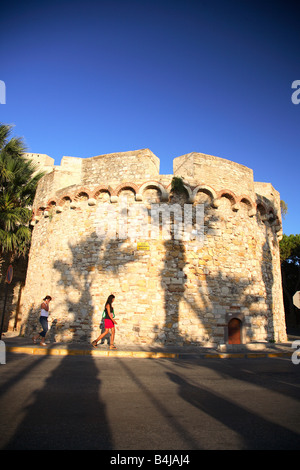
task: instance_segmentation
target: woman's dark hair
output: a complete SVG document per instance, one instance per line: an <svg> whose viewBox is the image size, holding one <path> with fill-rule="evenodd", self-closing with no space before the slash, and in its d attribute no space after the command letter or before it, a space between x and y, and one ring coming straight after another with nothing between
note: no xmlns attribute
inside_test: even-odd
<svg viewBox="0 0 300 470"><path fill-rule="evenodd" d="M48 300L46 299L52 300L51 296L47 295L43 300Z"/></svg>
<svg viewBox="0 0 300 470"><path fill-rule="evenodd" d="M108 303L109 304L111 308L112 300L116 297L112 294L110 295L109 296L106 302L105 307Z"/></svg>

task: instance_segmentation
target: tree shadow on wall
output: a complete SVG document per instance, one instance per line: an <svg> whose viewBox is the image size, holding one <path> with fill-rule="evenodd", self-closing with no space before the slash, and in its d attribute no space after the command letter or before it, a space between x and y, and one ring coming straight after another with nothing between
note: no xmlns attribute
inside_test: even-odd
<svg viewBox="0 0 300 470"><path fill-rule="evenodd" d="M67 330L72 333L69 339L75 342L89 342L100 334L100 325L102 314L107 298L114 289L114 285L110 284L108 279L112 276L117 280L120 271L126 265L134 261L134 255L132 249L125 247L123 242L114 239L104 240L98 237L95 231L79 243L73 244L69 243L69 247L71 254L71 258L70 262L63 262L59 259L53 263L53 267L60 275L60 279L57 283L62 286L65 294L65 308L68 313L68 321L57 318L56 333L63 337ZM97 331L94 331L94 318L96 314L98 317L98 322Z"/></svg>
<svg viewBox="0 0 300 470"><path fill-rule="evenodd" d="M276 219L276 213L273 220L272 218L269 223L263 222L260 211L257 209L256 216L256 222L259 228L263 229L265 241L262 247L261 275L265 289L267 299L266 303L269 311L273 314L268 319L269 324L267 325L269 330L273 332L273 337L270 339L275 340L274 333L274 317L273 306L274 302L273 293L274 284L275 280L274 275L274 263L275 261L272 252L275 246L279 252L279 243L278 239L277 234L274 229L274 222ZM280 276L280 265L278 275ZM280 295L279 291L277 295Z"/></svg>
<svg viewBox="0 0 300 470"><path fill-rule="evenodd" d="M165 254L164 265L160 275L164 296L165 323L163 327L163 331L157 334L157 325L154 329L157 336L156 341L167 344L187 345L185 344L202 345L206 342L228 342L228 322L233 318L238 318L242 321L241 342L245 342L245 332L247 337L255 339L256 335L254 329L261 328L260 335L265 337L269 340L274 340L273 297L273 288L274 284L272 246L278 243L277 237L272 228L264 224L265 240L263 246L248 247L249 257L256 256L256 249L260 254L259 272L255 273L250 264L240 259L240 265L241 274L228 274L231 268L229 258L226 267L227 271L212 269L203 265L198 267L196 257L194 266L187 258L186 243L172 239L164 241ZM202 327L202 340L193 340L193 333L185 334L179 326L179 303L185 304L190 311L190 315L187 321L193 321L195 329ZM261 280L265 292L253 291L252 287L258 276ZM215 212L210 218L213 226L221 220ZM213 227L210 232L211 237L221 236ZM187 280L186 270L187 266L192 274ZM246 316L251 317L251 322L247 321ZM198 287L192 286L193 280ZM206 251L205 245L202 253ZM245 272L247 266L248 272Z"/></svg>
<svg viewBox="0 0 300 470"><path fill-rule="evenodd" d="M166 344L186 345L190 344L195 346L217 341L221 343L225 342L228 322L231 318L242 318L243 332L247 327L247 337L254 337L255 324L247 323L242 310L247 308L252 319L257 316L264 320L265 333L269 334L273 331L272 318L268 312L262 310L259 303L261 298L256 294L251 294L251 281L247 281L244 277L239 277L226 275L220 270L215 274L208 273L194 276L194 281L199 284L195 290L192 278L187 281L184 267L188 266L184 244L168 240L164 245L166 249L164 268L161 273L161 284L164 290L164 304L165 320L162 332L157 335L157 341ZM183 333L180 324L180 303L184 310L189 310L189 314L185 316L186 320L193 323L195 330L202 327L202 340L193 338L193 332ZM272 281L267 274L262 262L263 279L269 292L272 288ZM177 276L171 283L169 275L176 272ZM271 303L269 299L267 308L271 309ZM189 266L191 270L196 270L196 266ZM231 305L227 305L229 296L231 300ZM213 332L214 329L221 332Z"/></svg>

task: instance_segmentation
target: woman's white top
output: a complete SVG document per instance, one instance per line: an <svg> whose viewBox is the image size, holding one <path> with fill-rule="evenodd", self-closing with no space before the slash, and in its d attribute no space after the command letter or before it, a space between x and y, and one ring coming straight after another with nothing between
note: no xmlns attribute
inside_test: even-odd
<svg viewBox="0 0 300 470"><path fill-rule="evenodd" d="M49 312L44 309L41 309L41 316L48 317L49 313Z"/></svg>

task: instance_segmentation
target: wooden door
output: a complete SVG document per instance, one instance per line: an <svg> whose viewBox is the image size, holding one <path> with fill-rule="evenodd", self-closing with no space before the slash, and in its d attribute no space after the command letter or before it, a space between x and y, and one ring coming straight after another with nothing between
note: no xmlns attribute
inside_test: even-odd
<svg viewBox="0 0 300 470"><path fill-rule="evenodd" d="M234 318L229 321L228 326L228 343L231 344L241 344L241 322L238 318Z"/></svg>

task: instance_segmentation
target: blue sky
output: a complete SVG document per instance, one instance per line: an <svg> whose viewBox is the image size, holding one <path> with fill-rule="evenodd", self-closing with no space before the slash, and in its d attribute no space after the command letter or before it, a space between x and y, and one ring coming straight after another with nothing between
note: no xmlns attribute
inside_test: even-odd
<svg viewBox="0 0 300 470"><path fill-rule="evenodd" d="M195 151L229 159L253 169L255 181L271 182L288 206L288 214L283 222L284 234L300 233L299 206L299 190L300 106L292 103L292 82L300 79L300 36L298 3L289 0L280 2L215 0L210 1L156 0L66 1L12 1L1 7L0 32L1 55L0 78L6 84L6 104L0 104L0 122L15 125L14 134L24 138L30 152L48 154L59 164L63 156L90 157L102 154L149 148L160 158L160 174L171 174L174 157Z"/></svg>

